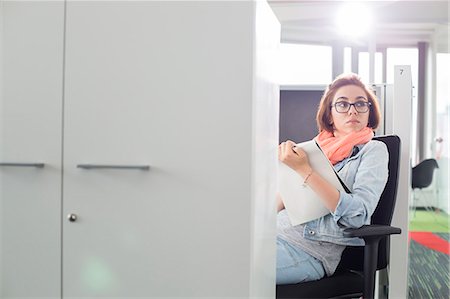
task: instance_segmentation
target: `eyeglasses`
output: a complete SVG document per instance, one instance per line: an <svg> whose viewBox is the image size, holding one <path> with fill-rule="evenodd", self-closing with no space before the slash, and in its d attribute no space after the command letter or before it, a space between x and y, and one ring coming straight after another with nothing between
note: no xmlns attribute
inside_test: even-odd
<svg viewBox="0 0 450 299"><path fill-rule="evenodd" d="M340 101L333 104L330 106L335 108L338 113L347 113L350 109L351 106L355 106L354 107L358 113L363 113L368 112L369 108L372 104L370 102L362 101L358 101L354 103L350 103L345 101Z"/></svg>

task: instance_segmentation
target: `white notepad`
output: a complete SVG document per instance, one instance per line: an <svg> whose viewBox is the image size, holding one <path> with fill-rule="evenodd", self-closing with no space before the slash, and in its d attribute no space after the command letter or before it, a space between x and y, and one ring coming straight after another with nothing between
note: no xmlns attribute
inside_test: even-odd
<svg viewBox="0 0 450 299"><path fill-rule="evenodd" d="M279 190L292 225L294 226L322 217L330 212L324 205L318 195L308 186L303 186L303 178L292 169L283 163L279 161ZM314 171L330 183L340 191L345 192L349 189L340 180L331 163L314 140L311 140L295 145L301 148L307 153L309 162Z"/></svg>

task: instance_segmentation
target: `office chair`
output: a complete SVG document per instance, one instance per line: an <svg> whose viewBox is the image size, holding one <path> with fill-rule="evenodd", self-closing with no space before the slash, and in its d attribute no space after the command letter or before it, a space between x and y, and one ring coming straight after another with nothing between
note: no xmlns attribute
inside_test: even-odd
<svg viewBox="0 0 450 299"><path fill-rule="evenodd" d="M422 161L414 167L412 169L412 186L414 194L413 193L414 202L416 198L415 192L418 188L421 192L422 189L427 187L431 185L433 179L434 169L439 168L436 159L427 159ZM428 205L424 207L428 210L431 208L431 205L427 199L427 203ZM414 214L415 216L416 206L414 203Z"/></svg>
<svg viewBox="0 0 450 299"><path fill-rule="evenodd" d="M384 142L388 148L389 156L389 174L387 183L379 201L377 208L371 218L371 224L357 229L346 229L344 234L349 237L358 237L363 238L365 242L365 246L347 246L343 253L341 260L335 273L329 277L325 277L320 280L288 285L276 285L276 298L334 298L338 297L345 298L350 298L363 296L364 299L369 299L374 297L375 284L375 274L377 270L385 269L389 263L389 236L392 234L400 234L402 229L390 226L393 215L396 200L398 181L398 175L400 151L400 140L398 136L392 135L375 137L374 139Z"/></svg>

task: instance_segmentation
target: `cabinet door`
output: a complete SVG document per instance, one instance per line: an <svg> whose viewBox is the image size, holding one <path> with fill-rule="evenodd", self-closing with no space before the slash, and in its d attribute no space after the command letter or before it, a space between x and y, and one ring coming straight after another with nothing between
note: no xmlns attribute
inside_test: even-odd
<svg viewBox="0 0 450 299"><path fill-rule="evenodd" d="M1 31L0 51L1 55L0 112L0 201L0 298L61 298L61 149L63 50L63 31L64 3L60 1L2 1L0 5Z"/></svg>
<svg viewBox="0 0 450 299"><path fill-rule="evenodd" d="M69 1L67 5L64 140L64 213L77 215L75 221L63 221L63 298L88 298L98 296L124 298L195 297L244 297L249 294L250 230L252 107L252 4L247 2L230 4L206 2L137 1L133 2L89 2Z"/></svg>

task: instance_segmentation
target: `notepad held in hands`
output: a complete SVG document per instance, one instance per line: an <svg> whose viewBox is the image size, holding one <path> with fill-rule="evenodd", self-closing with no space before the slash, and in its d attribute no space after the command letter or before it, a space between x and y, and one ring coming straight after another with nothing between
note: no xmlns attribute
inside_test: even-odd
<svg viewBox="0 0 450 299"><path fill-rule="evenodd" d="M301 224L321 217L331 212L324 206L322 201L316 193L308 186L303 184L303 178L292 169L283 163L279 161L279 191L282 198L290 220L293 226ZM314 172L318 174L339 190L343 192L348 192L348 189L341 180L328 159L314 140L310 140L296 145L296 147L302 148L306 152L310 164Z"/></svg>

